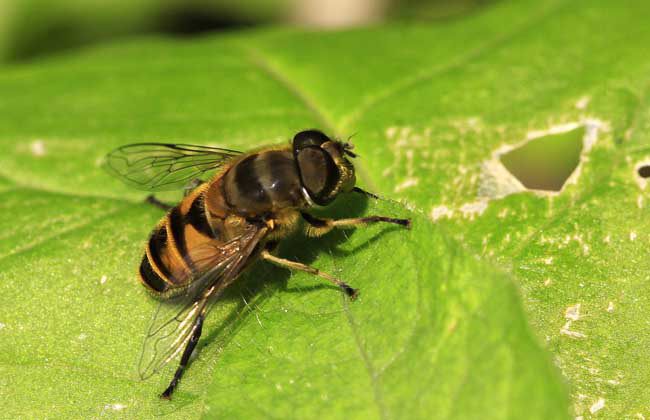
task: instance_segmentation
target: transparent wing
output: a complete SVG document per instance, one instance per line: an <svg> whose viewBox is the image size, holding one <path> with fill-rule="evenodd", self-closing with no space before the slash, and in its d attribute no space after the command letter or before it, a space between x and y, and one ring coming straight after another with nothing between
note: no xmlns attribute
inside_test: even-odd
<svg viewBox="0 0 650 420"><path fill-rule="evenodd" d="M202 179L205 173L216 169L224 165L227 161L242 153L232 150L205 146L181 144L147 143L141 143L122 146L114 150L107 155L104 162L104 166L106 170L126 183L137 188L152 191L170 190L183 188L195 179Z"/></svg>
<svg viewBox="0 0 650 420"><path fill-rule="evenodd" d="M169 300L162 301L154 314L151 324L146 334L138 368L141 378L145 379L156 373L165 365L181 353L197 326L197 321L201 312L207 312L209 306L215 303L218 297L229 284L239 275L251 256L257 245L266 232L266 228L251 227L247 232L227 243L219 245L212 245L213 249L209 249L210 245L201 246L199 251L206 259L208 254L212 251L214 265L201 275L181 294Z"/></svg>

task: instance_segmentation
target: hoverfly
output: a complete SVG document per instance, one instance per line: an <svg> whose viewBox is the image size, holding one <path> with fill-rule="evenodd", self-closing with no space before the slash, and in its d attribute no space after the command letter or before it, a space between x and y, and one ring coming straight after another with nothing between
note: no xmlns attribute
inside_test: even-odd
<svg viewBox="0 0 650 420"><path fill-rule="evenodd" d="M126 145L111 152L106 159L106 168L127 183L142 189L155 191L186 188L194 182L194 186L177 206L167 206L150 196L147 200L167 210L167 214L158 224L149 237L139 269L140 280L149 291L162 300L154 316L145 338L139 365L140 376L145 380L181 353L180 363L169 385L159 397L170 400L201 334L204 318L211 304L251 264L260 259L291 270L303 271L320 277L336 285L351 298L357 297L357 290L337 278L310 266L273 255L278 242L299 228L301 218L305 223L307 236L319 237L335 228L349 228L369 223L384 222L410 227L410 220L379 216L333 220L318 218L308 212L314 206L326 206L342 193L355 192L377 197L355 186L355 170L350 158L356 157L351 144L331 139L319 130L306 130L296 134L290 144L265 148L247 153L213 147L179 144L147 143ZM201 181L209 171L217 171L208 181Z"/></svg>

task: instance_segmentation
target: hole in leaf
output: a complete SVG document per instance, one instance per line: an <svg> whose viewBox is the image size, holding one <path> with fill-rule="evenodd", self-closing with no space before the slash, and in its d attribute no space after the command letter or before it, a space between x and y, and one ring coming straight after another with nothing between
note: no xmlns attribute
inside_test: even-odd
<svg viewBox="0 0 650 420"><path fill-rule="evenodd" d="M642 165L644 166L640 166L637 170L639 176L643 178L649 178L650 176L650 165Z"/></svg>
<svg viewBox="0 0 650 420"><path fill-rule="evenodd" d="M510 173L519 180L523 186L529 189L549 191L560 191L567 180L578 166L583 146L583 139L585 135L585 127L584 126L565 132L536 138L500 156L501 162Z"/></svg>

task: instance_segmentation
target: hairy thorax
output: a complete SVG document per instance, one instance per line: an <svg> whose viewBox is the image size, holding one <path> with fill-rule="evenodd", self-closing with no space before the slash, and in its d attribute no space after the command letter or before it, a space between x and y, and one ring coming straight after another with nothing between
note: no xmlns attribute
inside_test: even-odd
<svg viewBox="0 0 650 420"><path fill-rule="evenodd" d="M287 150L269 150L246 156L231 166L223 175L222 179L223 197L231 212L246 216L260 216L281 211L286 209L304 207L306 204L298 170L291 151Z"/></svg>

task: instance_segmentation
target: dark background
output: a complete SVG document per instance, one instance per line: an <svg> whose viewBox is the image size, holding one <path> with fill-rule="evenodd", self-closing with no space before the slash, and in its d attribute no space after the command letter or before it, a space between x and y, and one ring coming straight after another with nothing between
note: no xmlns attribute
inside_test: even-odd
<svg viewBox="0 0 650 420"><path fill-rule="evenodd" d="M472 12L495 0L252 0L105 0L98 1L75 0L2 0L0 4L0 62L15 62L100 42L108 42L135 35L158 34L183 37L199 36L211 31L224 31L263 25L280 24L322 29L337 29L376 24L388 19L395 20L422 20L451 19Z"/></svg>

